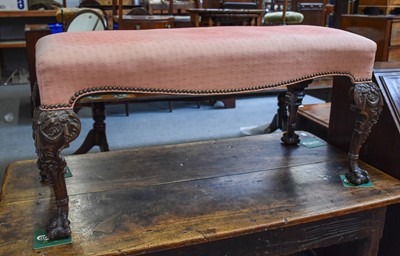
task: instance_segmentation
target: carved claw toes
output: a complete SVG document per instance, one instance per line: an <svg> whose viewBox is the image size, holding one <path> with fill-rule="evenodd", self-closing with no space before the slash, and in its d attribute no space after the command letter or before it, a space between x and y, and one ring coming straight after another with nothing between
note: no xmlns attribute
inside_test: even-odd
<svg viewBox="0 0 400 256"><path fill-rule="evenodd" d="M357 166L354 166L356 167L352 170L346 173L345 176L349 182L355 185L359 185L367 183L370 181L367 171L364 170Z"/></svg>
<svg viewBox="0 0 400 256"><path fill-rule="evenodd" d="M299 136L296 134L291 135L293 136L289 136L287 132L284 132L282 137L281 140L286 145L297 145L300 141Z"/></svg>
<svg viewBox="0 0 400 256"><path fill-rule="evenodd" d="M64 239L71 236L70 222L66 216L65 214L60 214L58 217L53 219L49 221L48 225L46 227L47 237L51 240L55 240Z"/></svg>

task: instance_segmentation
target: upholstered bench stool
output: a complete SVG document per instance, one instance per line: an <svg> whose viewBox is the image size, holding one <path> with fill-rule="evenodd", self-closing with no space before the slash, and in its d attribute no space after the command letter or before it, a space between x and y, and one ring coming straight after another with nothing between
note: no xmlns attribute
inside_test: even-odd
<svg viewBox="0 0 400 256"><path fill-rule="evenodd" d="M276 27L227 27L191 28L163 30L118 31L64 33L47 36L39 40L36 46L36 59L37 81L36 96L41 104L34 110L33 131L38 159L37 165L43 180L52 182L58 209L58 216L49 222L47 229L49 239L57 239L69 236L71 232L68 217L68 196L64 176L66 163L60 155L61 150L67 147L80 133L80 121L73 109L75 104L82 98L94 94L115 92L120 93L179 95L220 95L248 93L262 91L281 86L287 86L286 101L288 105L289 116L287 129L283 134L282 140L284 144L295 145L299 142L298 135L294 133L296 113L304 95L304 89L315 78L327 76L345 76L350 78L354 85L350 93L353 98L357 117L349 152L349 170L346 177L355 184L367 183L369 179L367 172L361 169L357 164L359 150L377 119L382 107L380 92L371 81L376 44L368 39L344 31L322 27L304 26L278 26Z"/></svg>

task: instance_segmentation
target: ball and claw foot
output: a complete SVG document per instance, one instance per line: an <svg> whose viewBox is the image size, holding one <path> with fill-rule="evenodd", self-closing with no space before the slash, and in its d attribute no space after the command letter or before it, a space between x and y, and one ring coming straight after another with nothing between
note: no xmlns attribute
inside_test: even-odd
<svg viewBox="0 0 400 256"><path fill-rule="evenodd" d="M346 179L351 183L355 185L359 185L367 183L370 181L367 171L364 170L357 166L355 166L355 168L345 174Z"/></svg>
<svg viewBox="0 0 400 256"><path fill-rule="evenodd" d="M46 227L47 237L51 240L56 240L63 239L67 238L71 236L70 222L68 219L65 214L59 214L58 218L51 219Z"/></svg>
<svg viewBox="0 0 400 256"><path fill-rule="evenodd" d="M294 133L290 136L287 132L285 132L282 137L281 140L286 145L297 145L300 141L299 137L298 135Z"/></svg>

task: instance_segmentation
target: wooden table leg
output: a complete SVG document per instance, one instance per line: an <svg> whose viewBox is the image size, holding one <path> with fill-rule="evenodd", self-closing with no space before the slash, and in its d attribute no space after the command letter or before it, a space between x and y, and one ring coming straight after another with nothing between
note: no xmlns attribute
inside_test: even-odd
<svg viewBox="0 0 400 256"><path fill-rule="evenodd" d="M199 19L199 15L196 13L190 13L191 22L193 23L195 27L199 27L200 25Z"/></svg>
<svg viewBox="0 0 400 256"><path fill-rule="evenodd" d="M94 121L93 128L90 130L81 146L73 154L82 154L86 153L95 146L99 146L101 152L109 151L109 147L108 144L105 129L106 131L106 125L104 121L105 119L105 103L93 103L92 108L92 114Z"/></svg>
<svg viewBox="0 0 400 256"><path fill-rule="evenodd" d="M369 238L358 241L357 246L358 246L357 255L360 256L376 256L378 253L379 246L380 240L383 234L384 225L385 223L386 207L382 207L382 208L375 209L373 212L373 219L371 220L372 224L371 231L371 235Z"/></svg>
<svg viewBox="0 0 400 256"><path fill-rule="evenodd" d="M288 117L287 112L287 107L285 98L286 96L286 92L281 92L283 93L279 93L277 97L278 101L278 108L277 113L273 118L272 122L264 129L264 133L271 133L279 129L283 131L287 130L286 129Z"/></svg>
<svg viewBox="0 0 400 256"><path fill-rule="evenodd" d="M288 90L286 94L286 104L288 105L289 113L289 117L286 129L281 139L286 145L295 145L300 142L299 137L295 132L297 113L298 108L302 103L305 94L304 91L307 86L313 81L311 80L303 82L290 86L288 86Z"/></svg>
<svg viewBox="0 0 400 256"><path fill-rule="evenodd" d="M56 200L57 210L55 217L50 220L46 227L47 237L51 240L62 239L71 236L70 223L68 219L69 209L69 199L64 176L65 172L66 162L60 153L63 149L68 147L71 142L76 139L80 132L81 126L79 118L73 110L45 110L35 109L33 117L33 135L35 142L35 146L38 157L37 166L40 170L40 174L43 182L52 184Z"/></svg>
<svg viewBox="0 0 400 256"><path fill-rule="evenodd" d="M350 89L350 94L353 99L351 107L356 113L356 120L350 144L349 153L349 172L346 173L346 178L352 183L356 185L364 184L369 182L368 173L358 166L359 151L366 140L372 128L376 123L382 110L383 103L383 99L379 89L374 83L369 83L367 84L357 84Z"/></svg>

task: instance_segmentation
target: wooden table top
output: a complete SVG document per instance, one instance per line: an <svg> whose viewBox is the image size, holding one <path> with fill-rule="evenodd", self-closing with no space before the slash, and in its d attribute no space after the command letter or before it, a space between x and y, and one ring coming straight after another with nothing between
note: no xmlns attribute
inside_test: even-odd
<svg viewBox="0 0 400 256"><path fill-rule="evenodd" d="M281 145L279 132L266 135L193 143L71 156L65 157L73 176L67 179L70 203L70 219L72 223L72 244L46 248L39 251L48 255L114 255L126 253L132 255L188 245L198 244L279 228L283 228L341 215L372 209L400 202L400 181L391 177L368 165L360 163L369 172L373 183L373 187L344 187L338 175L347 171L347 154L328 145L312 148L301 145L290 147ZM32 248L32 239L34 229L45 224L55 207L50 187L41 185L37 179L38 173L34 160L17 161L10 165L5 176L0 207L0 255L23 255L38 254ZM313 136L301 131L301 139L305 141Z"/></svg>

